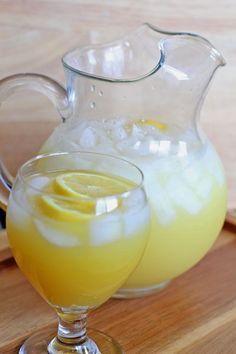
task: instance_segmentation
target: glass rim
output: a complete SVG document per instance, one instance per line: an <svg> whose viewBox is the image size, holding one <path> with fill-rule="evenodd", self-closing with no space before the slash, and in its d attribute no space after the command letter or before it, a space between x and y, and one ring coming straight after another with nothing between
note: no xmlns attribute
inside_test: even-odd
<svg viewBox="0 0 236 354"><path fill-rule="evenodd" d="M144 175L141 169L135 164L123 158L118 157L113 155L94 152L86 151L73 151L69 152L64 152L46 153L40 154L32 158L27 161L20 167L18 171L17 176L22 183L27 186L31 189L43 195L47 196L52 197L57 200L71 201L75 201L79 199L83 201L94 201L104 199L108 199L112 197L119 197L124 198L129 196L134 193L138 190L144 188ZM125 163L131 167L136 171L139 176L140 181L132 186L128 190L121 193L116 193L97 197L67 196L59 195L55 193L42 191L41 189L34 186L29 182L24 174L24 170L30 165L36 162L47 158L63 156L67 156L70 155L78 155L87 156L85 155L97 156L107 158L118 161L122 163ZM123 177L116 174L113 175L111 172L111 176L118 177ZM73 171L71 172L75 172L80 169L78 168ZM133 182L128 177L127 180ZM64 173L67 173L65 168ZM96 170L94 168L94 173ZM101 171L96 171L98 172L103 172ZM40 173L40 169L38 172Z"/></svg>

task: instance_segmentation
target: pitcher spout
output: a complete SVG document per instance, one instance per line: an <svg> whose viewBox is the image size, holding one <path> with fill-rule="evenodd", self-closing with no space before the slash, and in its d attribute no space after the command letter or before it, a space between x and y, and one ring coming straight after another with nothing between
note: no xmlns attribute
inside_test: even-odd
<svg viewBox="0 0 236 354"><path fill-rule="evenodd" d="M216 68L220 66L224 66L226 65L226 61L222 54L213 46L211 46L211 52L210 57L211 55L212 60L214 60L216 64ZM209 41L209 45L211 45L210 43Z"/></svg>
<svg viewBox="0 0 236 354"><path fill-rule="evenodd" d="M148 27L155 32L159 33L166 37L170 36L171 37L176 37L180 36L191 39L196 42L196 40L200 44L207 49L206 54L211 58L213 62L215 62L216 67L226 65L226 62L222 54L213 46L211 42L204 37L200 35L194 33L186 32L180 32L168 31L160 29L160 28L149 23L145 23L144 25Z"/></svg>

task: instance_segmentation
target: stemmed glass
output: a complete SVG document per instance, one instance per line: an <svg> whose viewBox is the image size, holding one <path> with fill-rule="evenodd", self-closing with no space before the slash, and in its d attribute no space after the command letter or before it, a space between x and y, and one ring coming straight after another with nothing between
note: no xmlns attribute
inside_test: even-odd
<svg viewBox="0 0 236 354"><path fill-rule="evenodd" d="M125 281L137 265L143 253L148 238L149 220L149 210L143 186L143 174L136 166L124 160L107 155L81 152L41 155L29 161L20 168L9 199L7 214L7 229L9 240L15 260L27 278L40 295L56 310L59 321L57 334L53 339L51 333L45 330L30 337L20 349L20 353L66 353L101 354L124 353L118 343L110 337L98 331L86 331L86 322L88 311L100 305L110 298Z"/></svg>

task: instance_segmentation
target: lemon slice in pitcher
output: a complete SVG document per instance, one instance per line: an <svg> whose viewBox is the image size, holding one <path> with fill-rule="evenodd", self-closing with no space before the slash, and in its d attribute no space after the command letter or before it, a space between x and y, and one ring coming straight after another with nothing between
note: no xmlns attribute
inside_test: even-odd
<svg viewBox="0 0 236 354"><path fill-rule="evenodd" d="M164 123L163 123L151 118L147 119L142 119L138 120L138 124L145 125L153 126L154 127L162 131L166 131L167 129L167 125Z"/></svg>

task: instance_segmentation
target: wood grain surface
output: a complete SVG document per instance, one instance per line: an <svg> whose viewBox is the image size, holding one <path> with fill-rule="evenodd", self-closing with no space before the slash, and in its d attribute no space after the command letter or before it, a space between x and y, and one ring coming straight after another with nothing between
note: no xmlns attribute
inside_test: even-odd
<svg viewBox="0 0 236 354"><path fill-rule="evenodd" d="M161 293L139 299L125 300L112 299L92 313L89 320L89 326L96 328L113 336L122 344L126 354L234 354L236 350L236 338L235 334L236 326L236 240L235 236L236 228L224 229L211 252L197 266L174 281ZM0 263L0 354L16 354L20 344L31 334L42 328L55 325L56 319L55 314L43 300L39 297L20 272L12 260Z"/></svg>
<svg viewBox="0 0 236 354"><path fill-rule="evenodd" d="M99 0L0 0L0 78L19 72L35 72L48 75L64 84L64 74L60 59L65 52L72 48L90 43L98 43L117 38L144 22L149 22L167 30L176 31L188 31L198 33L209 39L224 56L228 65L217 72L204 105L201 117L202 125L215 145L222 158L228 179L230 206L235 205L236 197L236 170L235 166L236 132L236 0L200 0L192 1L182 0L178 1L168 0L163 1L153 0L119 0L115 1ZM59 117L47 99L39 94L26 91L15 95L7 100L1 108L0 113L0 155L14 172L21 163L34 154L49 133L59 122ZM11 130L12 122L31 122L32 128L26 130L22 128ZM36 133L39 125L39 134Z"/></svg>
<svg viewBox="0 0 236 354"><path fill-rule="evenodd" d="M227 66L219 70L210 89L201 114L202 125L221 155L228 180L230 206L236 206L236 170L235 166L236 132L236 0L198 0L194 1L122 0L113 1L105 0L0 0L0 78L20 72L35 72L50 76L64 85L64 74L60 59L65 52L72 48L90 43L99 43L117 38L146 21L167 30L195 32L209 39L224 56L227 62ZM110 334L120 341L127 354L236 354L236 252L235 229L225 229L213 250L201 263L177 279L162 293L145 298L125 301L111 300L91 314L90 325ZM0 106L0 156L14 174L20 164L36 153L42 143L60 121L57 114L49 101L39 94L26 91L14 95ZM35 292L22 275L12 260L0 263L0 354L14 354L23 340L38 329L53 325L56 319L54 313ZM10 255L5 253L6 238L2 237L0 244L1 261Z"/></svg>
<svg viewBox="0 0 236 354"><path fill-rule="evenodd" d="M0 230L0 262L1 262L12 257L12 255L9 246L6 233L6 230Z"/></svg>

